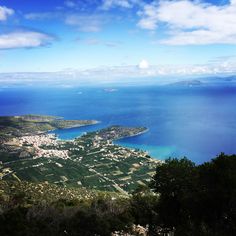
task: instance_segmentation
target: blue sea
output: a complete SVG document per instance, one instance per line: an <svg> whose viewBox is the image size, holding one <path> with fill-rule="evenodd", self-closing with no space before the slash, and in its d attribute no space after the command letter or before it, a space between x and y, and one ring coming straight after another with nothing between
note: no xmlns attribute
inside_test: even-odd
<svg viewBox="0 0 236 236"><path fill-rule="evenodd" d="M152 157L159 159L164 159L168 157L181 157L185 156L197 163L202 163L211 159L221 152L229 154L236 153L236 86L221 84L222 85L195 86L191 87L185 86L145 86L115 87L113 90L106 87L79 87L73 88L69 87L65 88L47 87L48 88L32 87L4 88L0 90L0 115L41 114L61 116L67 119L95 119L101 122L99 124L85 127L61 130L54 131L61 139L72 139L79 136L85 132L96 130L110 125L143 126L149 129L147 133L117 141L118 144L148 151Z"/></svg>

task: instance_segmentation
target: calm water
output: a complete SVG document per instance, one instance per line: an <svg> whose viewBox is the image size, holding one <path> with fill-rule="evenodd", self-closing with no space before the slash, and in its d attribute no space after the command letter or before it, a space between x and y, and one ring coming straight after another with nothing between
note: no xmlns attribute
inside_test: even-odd
<svg viewBox="0 0 236 236"><path fill-rule="evenodd" d="M130 147L134 147L149 151L153 157L163 159L169 156L176 156L174 157L186 156L195 162L200 163L209 160L221 152L229 153L236 153L236 87L224 85L224 86L187 87L178 88L174 87L122 87L112 92L105 91L104 88L32 88L4 89L0 90L0 115L39 114L43 114L63 116L67 119L95 119L102 122L97 125L74 129L60 130L56 132L62 139L71 139L85 132L94 130L114 124L132 126L144 126L149 128L149 132L142 135L121 140L117 143Z"/></svg>

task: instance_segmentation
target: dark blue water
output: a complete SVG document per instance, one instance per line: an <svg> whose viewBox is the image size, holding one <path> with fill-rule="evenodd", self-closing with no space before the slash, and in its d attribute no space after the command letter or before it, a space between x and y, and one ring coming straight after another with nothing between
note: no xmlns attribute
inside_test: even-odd
<svg viewBox="0 0 236 236"><path fill-rule="evenodd" d="M117 91L109 92L100 87L94 88L32 88L2 89L0 92L0 115L39 114L57 115L62 116L67 119L95 119L103 122L97 125L73 129L60 130L56 132L61 138L70 139L82 134L84 132L95 130L109 125L146 126L150 131L142 135L130 138L124 139L118 142L123 145L148 150L153 157L163 159L169 156L176 156L174 157L186 156L197 163L201 163L211 159L221 152L229 153L236 153L236 87L232 86L222 85L220 86L182 87L119 87Z"/></svg>

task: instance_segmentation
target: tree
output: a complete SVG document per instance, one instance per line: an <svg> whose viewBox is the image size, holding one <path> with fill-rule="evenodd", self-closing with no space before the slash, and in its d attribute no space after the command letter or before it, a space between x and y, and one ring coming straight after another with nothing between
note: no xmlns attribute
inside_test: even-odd
<svg viewBox="0 0 236 236"><path fill-rule="evenodd" d="M137 192L133 194L131 199L130 202L130 208L131 214L134 218L134 222L136 225L140 225L144 227L149 226L149 234L151 235L155 232L155 230L159 223L159 216L157 211L158 199L158 195L154 194L146 189L144 190L146 191ZM157 235L155 234L153 234L153 235Z"/></svg>
<svg viewBox="0 0 236 236"><path fill-rule="evenodd" d="M176 235L180 235L207 236L236 235L236 155L227 156L223 153L211 161L198 166L185 158L181 159L169 159L162 165L158 166L152 184L154 191L160 194L158 206L158 211L162 227L176 228Z"/></svg>
<svg viewBox="0 0 236 236"><path fill-rule="evenodd" d="M204 222L205 227L207 227L212 233L212 235L221 235L225 234L230 235L236 235L236 155L227 156L222 152L218 157L214 159L210 162L198 166L198 196L197 194L198 203L196 207L196 211L194 213L195 217L195 221L200 222L198 221Z"/></svg>
<svg viewBox="0 0 236 236"><path fill-rule="evenodd" d="M170 158L165 161L165 163L156 167L156 174L155 174L152 181L151 186L156 193L160 194L160 196L158 208L161 220L164 227L176 227L182 223L188 221L189 217L189 211L188 206L190 205L189 201L190 201L189 197L191 193L195 187L194 184L196 177L196 171L195 164L186 158L178 159L172 159Z"/></svg>

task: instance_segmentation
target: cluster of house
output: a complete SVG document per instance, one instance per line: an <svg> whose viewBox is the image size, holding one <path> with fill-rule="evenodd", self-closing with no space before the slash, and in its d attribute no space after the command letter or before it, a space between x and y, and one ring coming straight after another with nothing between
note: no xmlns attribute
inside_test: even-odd
<svg viewBox="0 0 236 236"><path fill-rule="evenodd" d="M41 134L43 135L38 135L26 136L20 137L18 141L20 146L27 145L34 147L35 151L35 156L36 158L41 157L57 157L65 159L69 158L68 151L69 150L62 150L43 148L41 147L55 147L59 144L58 143L56 136L53 134Z"/></svg>
<svg viewBox="0 0 236 236"><path fill-rule="evenodd" d="M57 145L57 140L55 135L53 134L44 134L40 135L35 135L27 136L23 136L18 139L19 143L20 146L27 145L31 145L35 147L46 146L53 146Z"/></svg>

